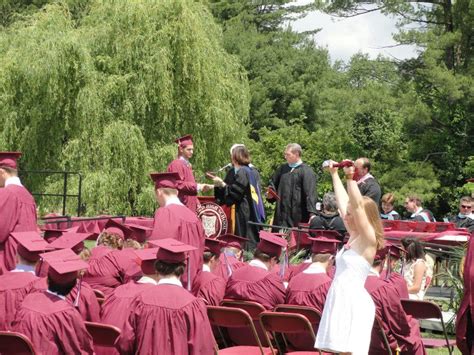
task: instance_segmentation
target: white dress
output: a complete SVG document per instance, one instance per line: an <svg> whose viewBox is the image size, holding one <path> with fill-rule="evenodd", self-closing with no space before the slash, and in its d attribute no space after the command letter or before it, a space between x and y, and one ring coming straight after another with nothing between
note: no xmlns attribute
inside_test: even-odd
<svg viewBox="0 0 474 355"><path fill-rule="evenodd" d="M323 312L316 339L315 348L328 351L341 352L350 352L354 355L368 354L373 324L375 316L375 306L371 297L364 287L371 266L366 259L353 250L344 248L336 255L336 273L326 299Z"/></svg>

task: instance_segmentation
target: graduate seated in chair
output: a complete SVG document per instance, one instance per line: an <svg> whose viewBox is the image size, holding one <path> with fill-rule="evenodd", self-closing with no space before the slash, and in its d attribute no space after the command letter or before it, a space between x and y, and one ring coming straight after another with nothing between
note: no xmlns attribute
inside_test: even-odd
<svg viewBox="0 0 474 355"><path fill-rule="evenodd" d="M187 253L196 248L172 239L163 239L152 243L159 248L156 257L155 269L157 276L157 285L151 287L138 294L131 306L132 311L117 342L117 348L121 354L176 354L203 355L214 354L214 340L204 301L195 297L183 287L180 278L186 270L188 274L190 265L187 261Z"/></svg>
<svg viewBox="0 0 474 355"><path fill-rule="evenodd" d="M69 248L40 255L49 266L47 279L48 289L42 292L31 293L25 297L16 314L12 329L27 336L33 344L37 352L43 354L94 354L92 338L86 329L84 322L72 303L67 301L66 297L76 285L79 270L87 269L87 264Z"/></svg>
<svg viewBox="0 0 474 355"><path fill-rule="evenodd" d="M216 239L206 238L205 243L205 249L203 257L204 263L202 272L198 273L193 282L192 291L193 295L204 300L207 305L219 306L225 295L226 285L227 280L218 276L212 272L215 267L221 263L219 259L221 252L221 250L225 243Z"/></svg>
<svg viewBox="0 0 474 355"><path fill-rule="evenodd" d="M382 327L387 337L392 349L400 348L401 354L420 355L425 354L425 352L421 338L419 326L417 320L406 315L401 304L399 296L392 283L382 280L380 276L388 251L388 247L378 250L365 284L366 289L372 298L376 307L376 314L382 321ZM387 353L381 338L374 328L372 334L369 353L375 355Z"/></svg>
<svg viewBox="0 0 474 355"><path fill-rule="evenodd" d="M236 270L242 267L248 265L243 262L243 250L245 249L245 245L248 239L243 237L231 234L225 234L218 237L218 240L225 242L225 246L221 253L219 257L219 263L217 263L211 272L227 280L232 274Z"/></svg>

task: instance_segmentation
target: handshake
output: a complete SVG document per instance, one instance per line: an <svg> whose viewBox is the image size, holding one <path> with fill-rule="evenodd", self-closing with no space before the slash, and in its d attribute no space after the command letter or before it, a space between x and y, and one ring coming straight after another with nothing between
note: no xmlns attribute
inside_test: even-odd
<svg viewBox="0 0 474 355"><path fill-rule="evenodd" d="M214 184L209 186L212 186L212 188L217 187L225 187L226 185L226 184L223 180L223 179L215 175L212 172L208 172L204 175L206 175L206 177L212 180Z"/></svg>
<svg viewBox="0 0 474 355"><path fill-rule="evenodd" d="M207 192L213 189L214 187L214 185L208 184L204 184L198 183L197 185L198 191Z"/></svg>

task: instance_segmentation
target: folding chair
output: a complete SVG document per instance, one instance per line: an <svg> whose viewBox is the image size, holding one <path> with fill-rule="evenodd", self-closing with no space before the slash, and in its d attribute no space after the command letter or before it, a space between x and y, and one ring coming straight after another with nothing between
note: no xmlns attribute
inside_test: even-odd
<svg viewBox="0 0 474 355"><path fill-rule="evenodd" d="M254 326L257 332L259 339L263 346L268 346L263 328L261 326L259 319L259 314L267 310L260 303L252 301L238 300L224 299L220 305L224 307L237 308L245 310L250 316L254 322ZM242 345L258 345L253 342L253 338L248 329L240 331L234 330L229 331L229 336L234 343ZM250 340L250 343L247 341Z"/></svg>
<svg viewBox="0 0 474 355"><path fill-rule="evenodd" d="M441 310L437 305L431 302L426 301L414 300L410 300L402 299L401 303L405 313L417 319L428 319L433 318L441 320L441 324L443 329L444 339L426 338L422 338L423 344L425 348L442 348L447 347L450 355L451 353L452 355L454 346L457 341L448 339L446 329Z"/></svg>
<svg viewBox="0 0 474 355"><path fill-rule="evenodd" d="M278 348L279 354L293 354L302 353L298 351L294 352L284 352L289 349L288 343L285 335L292 334L300 335L305 334L311 337L311 344L315 344L315 334L309 321L305 316L295 313L271 312L267 311L260 314L260 320L262 327L265 331L266 336L269 343L268 333L271 333L274 339L277 339L277 334L281 334L285 345L285 349L282 348L280 343L276 342ZM308 353L321 354L321 351L305 351ZM313 345L308 349L297 349L300 350L314 350Z"/></svg>
<svg viewBox="0 0 474 355"><path fill-rule="evenodd" d="M115 349L115 343L120 335L122 331L116 327L111 325L93 322L84 321L87 330L93 339L94 348L96 351L103 347L107 348L111 348Z"/></svg>
<svg viewBox="0 0 474 355"><path fill-rule="evenodd" d="M219 331L224 342L225 348L217 351L221 355L236 355L240 354L253 355L273 355L274 353L270 343L270 347L263 347L258 336L251 317L244 309L218 306L207 306L208 317L211 325L218 327ZM228 345L222 332L221 328L225 328L232 329L232 328L249 329L254 338L257 346L245 346L240 345L228 347Z"/></svg>
<svg viewBox="0 0 474 355"><path fill-rule="evenodd" d="M93 289L94 292L97 298L101 298L105 299L105 294L101 291L97 289Z"/></svg>
<svg viewBox="0 0 474 355"><path fill-rule="evenodd" d="M28 337L20 333L7 331L0 331L0 354L17 355L15 354L28 355L32 355L36 354L34 347L32 343Z"/></svg>
<svg viewBox="0 0 474 355"><path fill-rule="evenodd" d="M296 314L303 315L309 321L311 325L313 330L313 334L316 335L318 330L321 317L321 313L314 308L305 306L293 305L282 304L275 307L275 312L280 312ZM314 340L308 334L295 337L294 335L290 334L286 337L291 345L297 349L304 348L308 348L314 344Z"/></svg>
<svg viewBox="0 0 474 355"><path fill-rule="evenodd" d="M378 335L381 339L384 346L384 349L388 355L392 355L393 353L390 344L383 328L381 319L377 316L375 316L372 334L372 339L371 341L377 340L376 338ZM400 350L397 345L395 350L396 350L397 355L398 354Z"/></svg>

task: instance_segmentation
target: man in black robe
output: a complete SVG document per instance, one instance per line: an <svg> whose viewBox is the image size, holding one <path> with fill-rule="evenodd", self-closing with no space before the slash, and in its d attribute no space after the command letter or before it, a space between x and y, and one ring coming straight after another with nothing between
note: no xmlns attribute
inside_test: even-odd
<svg viewBox="0 0 474 355"><path fill-rule="evenodd" d="M371 164L368 158L360 158L356 160L354 165L356 169L358 177L357 183L362 196L367 196L374 200L380 209L381 190L380 186L374 177L370 173L371 168Z"/></svg>
<svg viewBox="0 0 474 355"><path fill-rule="evenodd" d="M284 155L287 163L280 166L276 171L271 179L269 188L276 192L276 194L268 195L267 198L270 202L276 202L276 206L273 224L286 227L297 227L299 223L304 223L309 222L310 218L317 214L316 205L317 196L316 187L316 177L312 168L301 161L302 150L300 144L292 143L287 145Z"/></svg>

